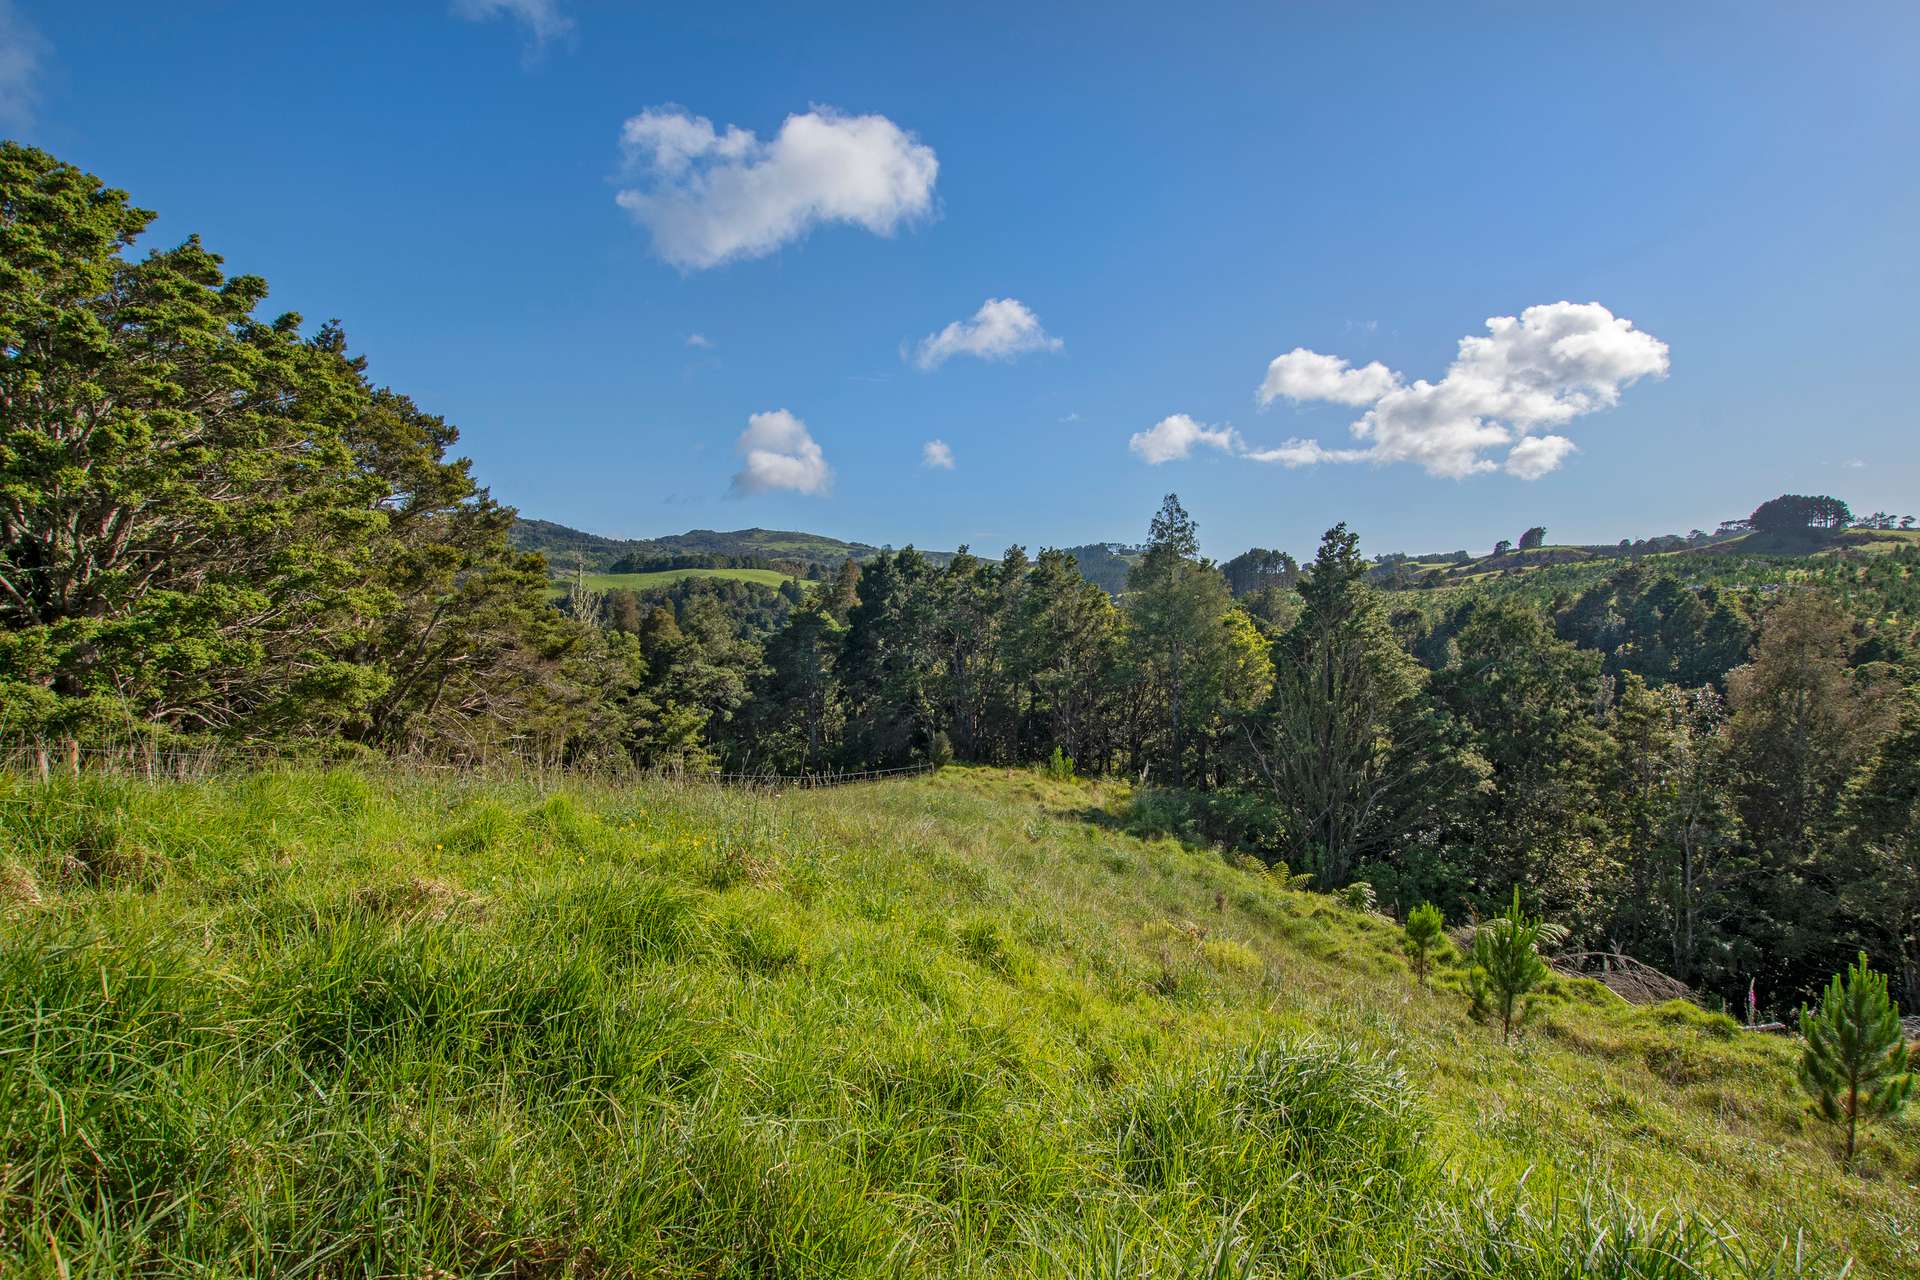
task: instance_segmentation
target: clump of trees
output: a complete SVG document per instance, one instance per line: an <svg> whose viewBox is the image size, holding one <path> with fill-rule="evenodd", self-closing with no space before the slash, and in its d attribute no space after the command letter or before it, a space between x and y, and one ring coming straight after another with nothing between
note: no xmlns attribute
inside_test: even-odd
<svg viewBox="0 0 1920 1280"><path fill-rule="evenodd" d="M1761 504L1749 517L1748 524L1754 531L1771 532L1799 530L1810 528L1838 529L1847 527L1852 521L1852 514L1847 503L1831 496L1787 494L1777 497Z"/></svg>

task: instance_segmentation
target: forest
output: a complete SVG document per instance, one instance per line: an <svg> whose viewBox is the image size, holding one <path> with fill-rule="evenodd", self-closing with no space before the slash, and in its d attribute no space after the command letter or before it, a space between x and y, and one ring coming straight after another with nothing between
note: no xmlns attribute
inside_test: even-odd
<svg viewBox="0 0 1920 1280"><path fill-rule="evenodd" d="M813 586L688 579L647 595L577 586L552 602L548 560L509 541L515 517L476 478L451 423L370 377L340 324L266 312L266 281L234 274L198 238L136 254L153 215L98 179L37 149L8 143L0 155L0 733L9 741L193 741L473 765L514 758L584 768L788 775L961 761L1123 777L1137 784L1131 822L1261 857L1332 889L1361 885L1396 916L1429 899L1454 919L1499 912L1514 890L1588 949L1631 954L1729 1002L1786 1010L1864 949L1910 1006L1920 1001L1920 708L1913 547L1703 583L1681 552L1446 581L1442 590L1393 590L1347 523L1328 529L1309 563L1263 548L1218 565L1201 555L1196 521L1170 493L1137 547L1100 546L1103 587L1064 549L929 557L911 548L845 557ZM1853 521L1839 499L1787 496L1760 505L1751 528L1827 535ZM734 564L728 551L631 543L632 564ZM1538 527L1513 552L1545 551Z"/></svg>

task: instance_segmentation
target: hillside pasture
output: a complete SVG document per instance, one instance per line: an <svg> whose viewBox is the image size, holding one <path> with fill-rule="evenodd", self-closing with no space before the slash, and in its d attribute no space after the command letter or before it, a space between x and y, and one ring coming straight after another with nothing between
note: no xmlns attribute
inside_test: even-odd
<svg viewBox="0 0 1920 1280"><path fill-rule="evenodd" d="M1909 1121L1870 1129L1859 1174L1840 1172L1834 1131L1809 1117L1793 1086L1793 1045L1684 1004L1634 1008L1589 980L1552 979L1511 1046L1469 1017L1457 966L1424 991L1409 977L1394 925L1172 836L1135 837L1126 787L958 767L916 780L783 795L657 780L626 786L428 779L381 769L273 770L182 784L0 777L0 1269L10 1276L163 1275L1082 1277L1788 1277L1916 1273L1920 1127Z"/></svg>
<svg viewBox="0 0 1920 1280"><path fill-rule="evenodd" d="M583 580L590 589L601 591L628 590L637 592L667 587L687 578L717 578L754 583L776 589L787 581L797 581L810 588L814 583L775 570L722 568L718 569L691 568L635 573L587 573ZM574 578L570 575L555 579L551 592L556 597L564 597L571 588Z"/></svg>

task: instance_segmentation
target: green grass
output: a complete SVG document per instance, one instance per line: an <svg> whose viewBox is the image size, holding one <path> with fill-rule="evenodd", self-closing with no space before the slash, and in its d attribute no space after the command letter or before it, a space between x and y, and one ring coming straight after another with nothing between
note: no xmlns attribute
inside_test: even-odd
<svg viewBox="0 0 1920 1280"><path fill-rule="evenodd" d="M640 591L665 587L687 578L719 578L749 582L776 588L795 577L777 570L728 568L724 569L704 569L696 568L635 573L589 573L583 576L589 588L601 591L620 589ZM551 590L556 597L566 595L573 579L569 576L556 580ZM797 579L805 585L812 585L804 579Z"/></svg>
<svg viewBox="0 0 1920 1280"><path fill-rule="evenodd" d="M1791 1090L1792 1046L1683 1005L1634 1011L1591 982L1555 980L1509 1048L1470 1018L1453 969L1425 993L1409 980L1390 922L1285 888L1208 850L1124 834L1125 790L1002 771L955 769L911 782L773 796L662 782L633 787L437 781L372 771L270 772L192 784L0 781L0 1275L570 1276L1749 1276L1914 1273L1920 1134L1911 1122L1872 1130L1858 1175L1838 1170L1836 1135L1809 1118Z"/></svg>

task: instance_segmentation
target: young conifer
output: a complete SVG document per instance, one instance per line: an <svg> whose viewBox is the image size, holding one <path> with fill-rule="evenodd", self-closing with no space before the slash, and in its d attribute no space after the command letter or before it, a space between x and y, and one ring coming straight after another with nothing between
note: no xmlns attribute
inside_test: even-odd
<svg viewBox="0 0 1920 1280"><path fill-rule="evenodd" d="M1488 921L1476 930L1472 951L1472 990L1475 1009L1499 1014L1505 1043L1509 1038L1519 1000L1549 974L1537 950L1543 922L1523 914L1516 885L1509 910L1504 916Z"/></svg>
<svg viewBox="0 0 1920 1280"><path fill-rule="evenodd" d="M1427 979L1432 960L1438 954L1444 954L1448 946L1444 931L1444 917L1439 908L1430 902L1423 902L1411 910L1406 920L1404 946L1416 976L1423 987L1427 984Z"/></svg>
<svg viewBox="0 0 1920 1280"><path fill-rule="evenodd" d="M1870 969L1864 951L1844 977L1833 976L1817 1012L1802 1005L1799 1027L1806 1041L1799 1072L1802 1085L1813 1098L1815 1108L1826 1120L1846 1123L1846 1162L1852 1165L1860 1121L1898 1114L1914 1092L1916 1078L1909 1072L1904 1035L1897 1005L1889 999L1887 977Z"/></svg>

